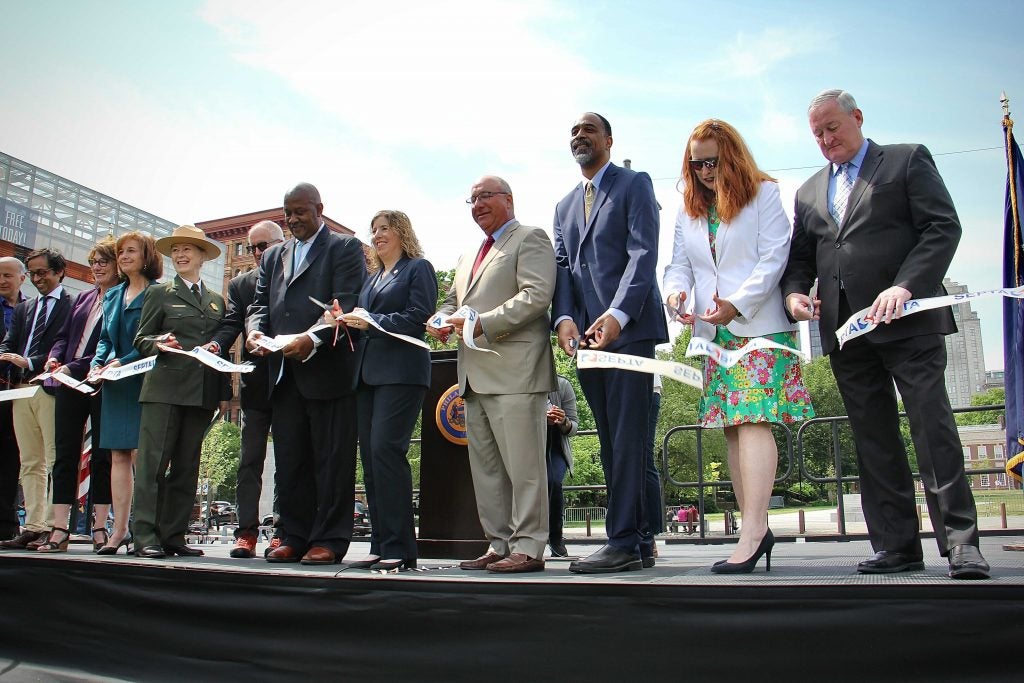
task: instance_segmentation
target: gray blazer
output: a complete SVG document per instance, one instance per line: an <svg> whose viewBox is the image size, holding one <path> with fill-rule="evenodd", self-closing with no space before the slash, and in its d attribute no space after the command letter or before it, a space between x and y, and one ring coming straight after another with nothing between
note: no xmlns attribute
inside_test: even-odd
<svg viewBox="0 0 1024 683"><path fill-rule="evenodd" d="M572 385L565 377L557 375L557 388L548 394L548 401L553 405L562 409L565 413L566 424L559 427L561 434L561 451L566 460L570 475L572 471L573 459L570 437L577 433L579 424L578 418L577 401Z"/></svg>

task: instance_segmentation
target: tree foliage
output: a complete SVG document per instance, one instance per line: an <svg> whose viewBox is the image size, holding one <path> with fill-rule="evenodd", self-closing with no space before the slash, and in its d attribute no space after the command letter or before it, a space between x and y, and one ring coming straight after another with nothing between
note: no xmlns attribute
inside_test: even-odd
<svg viewBox="0 0 1024 683"><path fill-rule="evenodd" d="M210 487L218 490L218 495L233 494L240 455L240 428L230 421L218 421L211 427L202 444L199 474L199 481L209 480Z"/></svg>
<svg viewBox="0 0 1024 683"><path fill-rule="evenodd" d="M983 425L999 423L1001 418L1005 419L1005 409L1001 410L990 410L956 414L956 421L958 425ZM1005 387L995 387L972 397L971 402L972 406L1005 405Z"/></svg>

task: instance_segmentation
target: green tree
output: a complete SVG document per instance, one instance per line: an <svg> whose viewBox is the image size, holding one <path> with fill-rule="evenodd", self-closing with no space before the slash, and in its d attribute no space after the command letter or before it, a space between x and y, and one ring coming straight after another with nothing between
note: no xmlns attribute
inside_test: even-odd
<svg viewBox="0 0 1024 683"><path fill-rule="evenodd" d="M208 480L212 490L216 491L218 496L228 499L233 499L235 491L237 471L240 455L240 428L229 421L218 421L211 427L202 444L199 474L200 482Z"/></svg>
<svg viewBox="0 0 1024 683"><path fill-rule="evenodd" d="M1005 415L1005 410L989 410L976 412L960 413L956 415L956 421L958 425L972 425L997 424ZM1005 388L997 387L975 395L971 400L971 406L1005 405Z"/></svg>
<svg viewBox="0 0 1024 683"><path fill-rule="evenodd" d="M820 357L802 365L803 380L811 396L813 406L817 417L832 417L846 415L846 411L829 361L827 357ZM821 423L803 430L803 456L808 472L817 476L835 476L835 453L831 424ZM839 442L842 455L843 475L856 474L856 453L852 433L847 422L843 421L839 428Z"/></svg>
<svg viewBox="0 0 1024 683"><path fill-rule="evenodd" d="M436 271L436 276L438 287L438 296L435 311L440 309L444 303L449 292L454 282L455 268L447 270L442 270ZM453 333L446 344L429 336L425 337L432 350L453 350L458 348L458 338Z"/></svg>

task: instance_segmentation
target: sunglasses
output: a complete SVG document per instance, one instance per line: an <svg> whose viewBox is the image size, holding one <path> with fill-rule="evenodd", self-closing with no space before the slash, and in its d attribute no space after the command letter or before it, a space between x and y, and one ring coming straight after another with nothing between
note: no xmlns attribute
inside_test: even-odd
<svg viewBox="0 0 1024 683"><path fill-rule="evenodd" d="M255 244L251 244L247 245L246 249L249 254L252 254L258 251L262 252L267 250L271 246L280 242L280 240L275 240L270 242L266 241L259 242Z"/></svg>
<svg viewBox="0 0 1024 683"><path fill-rule="evenodd" d="M689 160L689 164L694 171L700 171L702 167L710 170L716 168L719 161L718 156L705 159L693 159Z"/></svg>

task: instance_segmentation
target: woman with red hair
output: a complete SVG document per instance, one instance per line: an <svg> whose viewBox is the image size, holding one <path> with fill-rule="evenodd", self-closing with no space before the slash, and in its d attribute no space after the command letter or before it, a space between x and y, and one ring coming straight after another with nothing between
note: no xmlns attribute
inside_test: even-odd
<svg viewBox="0 0 1024 683"><path fill-rule="evenodd" d="M680 181L684 201L676 221L672 260L666 268L663 289L674 318L693 325L693 335L734 351L758 337L795 349L798 345L796 326L785 314L779 284L789 253L791 226L782 206L776 181L758 168L744 140L731 125L714 118L700 123L689 136ZM749 352L729 368L708 357L705 362L705 390L700 409L701 423L704 428L724 427L732 482L743 520L739 541L730 558L711 567L714 573L750 573L764 554L768 571L774 538L767 524L767 510L779 456L770 423L791 423L814 417L809 395L802 381L797 354L772 347ZM682 313L692 292L693 314Z"/></svg>

